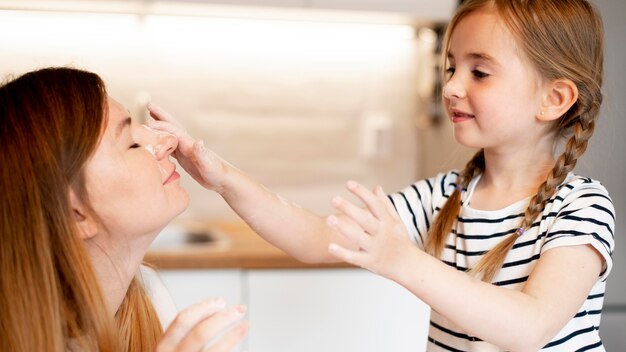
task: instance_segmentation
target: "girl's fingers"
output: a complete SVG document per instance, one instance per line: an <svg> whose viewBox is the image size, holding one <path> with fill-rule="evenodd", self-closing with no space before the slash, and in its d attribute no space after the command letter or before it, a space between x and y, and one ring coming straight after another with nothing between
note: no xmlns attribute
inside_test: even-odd
<svg viewBox="0 0 626 352"><path fill-rule="evenodd" d="M150 113L150 116L156 120L161 121L165 121L173 124L179 126L181 126L179 122L169 113L159 106L152 103L150 103L146 106Z"/></svg>
<svg viewBox="0 0 626 352"><path fill-rule="evenodd" d="M360 199L366 206L370 211L375 218L379 219L383 219L385 212L385 208L381 203L376 195L362 185L355 181L351 180L347 182L347 189Z"/></svg>
<svg viewBox="0 0 626 352"><path fill-rule="evenodd" d="M349 250L335 243L331 243L328 248L329 252L334 255L338 258L348 263L361 267L366 267L367 256L365 253L354 251Z"/></svg>
<svg viewBox="0 0 626 352"><path fill-rule="evenodd" d="M246 311L245 306L240 305L229 309L221 311L206 319L200 322L190 330L177 347L177 351L184 352L188 351L193 352L199 351L221 332L243 317Z"/></svg>
<svg viewBox="0 0 626 352"><path fill-rule="evenodd" d="M195 304L180 312L165 332L158 346L157 351L164 352L174 351L186 335L200 322L224 309L225 305L225 301L222 299L210 299Z"/></svg>
<svg viewBox="0 0 626 352"><path fill-rule="evenodd" d="M176 136L179 139L192 139L187 133L181 126L177 126L169 122L154 120L152 121L148 121L147 124L152 129L161 131L169 133Z"/></svg>
<svg viewBox="0 0 626 352"><path fill-rule="evenodd" d="M225 333L219 341L215 343L212 347L204 352L227 352L232 350L236 345L240 343L242 339L246 336L249 326L247 321L243 321L233 326L227 333Z"/></svg>
<svg viewBox="0 0 626 352"><path fill-rule="evenodd" d="M370 250L370 243L371 239L369 235L364 232L361 227L355 224L348 218L340 218L335 215L331 215L327 217L327 224L331 227L337 229L339 233L351 242L355 244L358 248L366 250Z"/></svg>
<svg viewBox="0 0 626 352"><path fill-rule="evenodd" d="M374 192L379 198L384 205L388 214L395 220L400 220L400 218L394 206L389 197L386 193L381 186L377 186Z"/></svg>
<svg viewBox="0 0 626 352"><path fill-rule="evenodd" d="M334 208L340 211L346 215L367 232L370 234L375 234L378 229L378 225L377 221L368 210L358 207L350 202L345 200L338 196L337 196L332 199L331 203Z"/></svg>

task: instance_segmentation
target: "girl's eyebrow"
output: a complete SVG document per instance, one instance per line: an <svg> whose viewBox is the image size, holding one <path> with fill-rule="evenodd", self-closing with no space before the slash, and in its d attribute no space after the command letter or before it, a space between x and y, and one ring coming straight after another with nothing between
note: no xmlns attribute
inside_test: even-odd
<svg viewBox="0 0 626 352"><path fill-rule="evenodd" d="M121 121L120 122L117 126L115 132L115 138L118 138L124 129L125 128L130 126L131 124L131 118L129 117L127 117Z"/></svg>
<svg viewBox="0 0 626 352"><path fill-rule="evenodd" d="M488 54L480 52L472 52L465 55L465 58L472 60L484 61L490 63L500 66L502 66L500 64L495 58ZM454 55L452 52L448 52L447 57L450 61L454 59Z"/></svg>
<svg viewBox="0 0 626 352"><path fill-rule="evenodd" d="M499 64L496 59L489 55L485 53L470 53L465 56L468 58L473 59L481 61L485 61L496 64Z"/></svg>

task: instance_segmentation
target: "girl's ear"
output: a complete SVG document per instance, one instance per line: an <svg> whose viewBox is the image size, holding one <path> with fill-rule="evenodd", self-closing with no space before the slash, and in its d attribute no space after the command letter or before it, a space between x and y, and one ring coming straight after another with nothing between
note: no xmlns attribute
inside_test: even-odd
<svg viewBox="0 0 626 352"><path fill-rule="evenodd" d="M77 225L81 239L85 240L93 238L98 232L98 225L93 216L90 215L86 208L79 199L76 195L73 190L70 190L70 200L72 208L73 216L74 220Z"/></svg>
<svg viewBox="0 0 626 352"><path fill-rule="evenodd" d="M549 82L545 88L541 109L537 116L538 119L542 121L551 121L556 120L565 114L578 99L578 90L576 85L570 79L559 79Z"/></svg>

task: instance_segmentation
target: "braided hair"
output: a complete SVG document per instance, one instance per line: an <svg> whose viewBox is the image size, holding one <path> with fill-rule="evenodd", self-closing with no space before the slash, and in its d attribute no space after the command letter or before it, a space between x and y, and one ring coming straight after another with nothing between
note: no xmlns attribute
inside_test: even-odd
<svg viewBox="0 0 626 352"><path fill-rule="evenodd" d="M603 24L597 11L587 0L468 0L463 3L449 24L444 42L443 60L445 61L449 50L451 34L462 19L472 12L487 7L495 9L506 27L516 39L519 46L544 80L567 79L572 81L578 89L578 99L566 113L554 124L555 132L565 140L563 151L558 157L546 179L538 188L537 192L530 200L517 231L504 239L486 254L470 272L489 283L503 265L507 254L517 240L533 223L543 211L546 204L586 150L589 140L593 134L602 99L601 89L603 70ZM460 173L457 180L457 187L441 210L430 229L424 250L439 258L452 228L455 224L461 207L461 193L475 176L483 172L485 168L484 152L479 150Z"/></svg>

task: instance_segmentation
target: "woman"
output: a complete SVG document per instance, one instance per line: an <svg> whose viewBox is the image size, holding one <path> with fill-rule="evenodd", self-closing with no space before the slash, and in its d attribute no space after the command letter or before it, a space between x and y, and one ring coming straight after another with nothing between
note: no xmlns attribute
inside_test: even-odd
<svg viewBox="0 0 626 352"><path fill-rule="evenodd" d="M153 303L150 296L162 296L163 287L140 267L145 252L160 230L187 207L188 195L178 182L179 175L169 157L178 144L175 136L158 133L134 123L120 104L108 97L102 80L93 73L67 68L49 68L28 73L0 87L0 164L2 168L0 180L0 270L0 351L151 351L198 351L211 341L211 351L227 351L242 339L247 330L247 323L241 321L246 307L239 306L225 309L223 300L208 300L181 312L164 333L159 318L167 325L167 300ZM227 332L219 339L211 340L225 328Z"/></svg>

